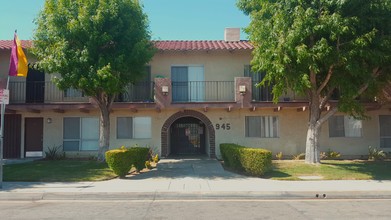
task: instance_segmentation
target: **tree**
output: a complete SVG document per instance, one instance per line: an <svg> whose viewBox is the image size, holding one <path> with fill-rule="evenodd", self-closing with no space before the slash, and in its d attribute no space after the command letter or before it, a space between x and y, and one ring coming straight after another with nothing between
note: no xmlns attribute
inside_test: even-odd
<svg viewBox="0 0 391 220"><path fill-rule="evenodd" d="M246 29L250 39L254 46L252 65L254 71L266 71L267 73L261 85L272 82L273 86L274 101L277 102L279 97L289 89L307 96L309 103L309 117L306 144L306 163L315 164L320 162L318 149L321 126L334 114L338 111L346 113L357 118L365 118L365 107L358 97L373 97L385 86L389 84L391 59L391 5L389 0L262 0L238 0L238 7L251 17L251 23ZM330 105L330 97L337 92L341 95L336 106ZM325 111L325 106L331 106L330 111Z"/></svg>
<svg viewBox="0 0 391 220"><path fill-rule="evenodd" d="M145 72L145 66L151 59L155 50L150 38L147 18L138 2L134 0L46 0L44 7L36 20L37 28L33 36L34 44L32 51L38 60L38 66L48 73L56 73L61 75L53 80L59 88L63 90L70 88L78 89L95 101L100 108L100 125L99 152L98 159L103 161L105 151L109 149L110 121L109 117L112 104L117 94L121 93L128 84L142 77Z"/></svg>

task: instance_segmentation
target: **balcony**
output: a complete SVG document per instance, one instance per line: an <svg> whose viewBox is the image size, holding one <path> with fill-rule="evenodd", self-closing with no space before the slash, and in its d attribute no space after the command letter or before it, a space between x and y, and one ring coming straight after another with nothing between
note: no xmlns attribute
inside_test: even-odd
<svg viewBox="0 0 391 220"><path fill-rule="evenodd" d="M187 81L185 82L172 82L172 103L191 102L235 102L235 86L234 81Z"/></svg>
<svg viewBox="0 0 391 220"><path fill-rule="evenodd" d="M75 89L68 89L64 91L58 89L54 83L49 81L44 82L9 82L10 98L10 104L18 104L41 103L49 104L60 103L88 103L89 101L88 97L84 96L81 92ZM135 84L131 84L127 86L125 92L119 95L115 102L153 102L153 92L154 82L140 82Z"/></svg>

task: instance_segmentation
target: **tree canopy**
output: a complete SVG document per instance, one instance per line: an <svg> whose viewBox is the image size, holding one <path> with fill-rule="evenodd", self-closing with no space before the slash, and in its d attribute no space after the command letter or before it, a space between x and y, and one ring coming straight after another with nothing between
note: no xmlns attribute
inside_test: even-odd
<svg viewBox="0 0 391 220"><path fill-rule="evenodd" d="M252 65L254 71L266 71L266 76L262 83L271 82L274 86L273 90L275 101L284 93L290 90L306 95L310 104L310 111L309 128L319 129L326 120L337 111L345 112L356 117L365 117L365 109L358 97L368 96L373 98L385 85L389 84L391 60L391 2L386 0L247 0L238 0L238 7L251 17L251 23L246 29L250 39L254 46ZM335 91L340 94L337 107L326 113L321 113ZM320 162L316 157L317 151L313 151L310 156L316 158L312 162ZM313 136L317 143L318 135Z"/></svg>
<svg viewBox="0 0 391 220"><path fill-rule="evenodd" d="M104 159L104 153L109 147L110 122L109 117L111 107L116 95L123 91L128 84L137 80L145 74L145 66L151 59L155 51L154 46L150 39L147 16L143 13L142 8L136 0L46 0L44 7L36 20L37 28L33 36L34 44L32 50L33 54L38 58L38 67L43 69L47 73L56 73L61 75L54 80L60 89L74 88L93 98L98 105L101 112L100 119L100 146L99 159Z"/></svg>

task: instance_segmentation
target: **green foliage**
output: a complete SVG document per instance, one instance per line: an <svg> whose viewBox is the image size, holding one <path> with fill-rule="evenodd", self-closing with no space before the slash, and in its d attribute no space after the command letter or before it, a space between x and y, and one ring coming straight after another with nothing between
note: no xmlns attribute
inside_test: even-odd
<svg viewBox="0 0 391 220"><path fill-rule="evenodd" d="M283 154L284 153L280 152L275 155L276 157L276 159L281 160L283 159Z"/></svg>
<svg viewBox="0 0 391 220"><path fill-rule="evenodd" d="M158 163L158 162L160 159L158 154L157 154L153 157L152 161L156 163Z"/></svg>
<svg viewBox="0 0 391 220"><path fill-rule="evenodd" d="M272 153L264 149L256 148L250 148L234 144L225 143L220 145L220 149L224 163L228 167L232 168L236 170L244 172L250 175L257 176L262 176L266 172L270 170L272 165Z"/></svg>
<svg viewBox="0 0 391 220"><path fill-rule="evenodd" d="M125 177L127 175L131 168L132 164L131 155L132 157L132 152L127 149L116 149L114 150L110 150L105 153L106 159L106 161L110 169L117 175L121 178Z"/></svg>
<svg viewBox="0 0 391 220"><path fill-rule="evenodd" d="M130 160L131 164L135 167L137 171L139 171L145 168L145 162L148 161L149 148L143 147L139 147L136 145L126 150L130 152Z"/></svg>
<svg viewBox="0 0 391 220"><path fill-rule="evenodd" d="M382 160L386 159L387 155L384 151L376 148L374 148L371 146L369 146L369 151L368 160L379 161L377 160Z"/></svg>
<svg viewBox="0 0 391 220"><path fill-rule="evenodd" d="M53 145L53 147L48 147L48 149L49 150L45 151L45 159L48 160L61 160L66 158L65 152L62 151L62 145L57 146Z"/></svg>
<svg viewBox="0 0 391 220"><path fill-rule="evenodd" d="M305 158L305 153L300 153L296 155L293 155L292 158L294 160L304 160Z"/></svg>
<svg viewBox="0 0 391 220"><path fill-rule="evenodd" d="M152 166L150 161L145 161L145 167L148 169L152 169Z"/></svg>
<svg viewBox="0 0 391 220"><path fill-rule="evenodd" d="M329 150L325 152L321 152L320 155L320 159L324 160L327 159L331 160L340 158L341 157L341 153L334 151L331 150L331 149L327 149Z"/></svg>
<svg viewBox="0 0 391 220"><path fill-rule="evenodd" d="M102 0L98 1L82 0L77 1L61 0L47 0L43 9L36 20L37 28L34 34L34 45L32 52L38 59L39 67L44 69L46 73L58 73L62 76L56 79L56 83L61 89L74 88L81 90L86 95L96 97L104 93L112 97L116 94L122 92L129 83L142 77L145 72L145 66L151 59L155 50L150 38L147 16L143 13L141 5L131 0Z"/></svg>

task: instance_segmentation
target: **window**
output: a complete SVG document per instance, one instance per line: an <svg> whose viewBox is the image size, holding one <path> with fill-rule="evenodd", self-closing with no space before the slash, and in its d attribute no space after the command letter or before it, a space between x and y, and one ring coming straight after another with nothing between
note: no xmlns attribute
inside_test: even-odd
<svg viewBox="0 0 391 220"><path fill-rule="evenodd" d="M362 121L360 120L354 119L353 117L345 116L333 116L328 120L329 122L329 137L361 137L362 135Z"/></svg>
<svg viewBox="0 0 391 220"><path fill-rule="evenodd" d="M380 132L380 147L383 148L391 148L391 115L381 115L379 116Z"/></svg>
<svg viewBox="0 0 391 220"><path fill-rule="evenodd" d="M204 70L204 66L173 66L171 68L172 90L173 97L172 98L174 102L199 102L205 100L205 93Z"/></svg>
<svg viewBox="0 0 391 220"><path fill-rule="evenodd" d="M244 68L244 76L247 77L251 77L252 79L252 97L253 101L271 101L273 100L273 96L272 91L273 86L274 85L270 84L271 85L265 84L266 85L259 87L255 85L259 83L262 81L266 74L265 72L261 73L253 73L251 70L251 66L249 65L245 65Z"/></svg>
<svg viewBox="0 0 391 220"><path fill-rule="evenodd" d="M278 130L279 130L278 125L279 127L278 117L274 116L246 116L245 119L245 136L248 137L272 138L277 138L279 137Z"/></svg>
<svg viewBox="0 0 391 220"><path fill-rule="evenodd" d="M90 118L68 117L64 118L63 141L63 145L64 151L89 151L98 150L99 146L99 118Z"/></svg>
<svg viewBox="0 0 391 220"><path fill-rule="evenodd" d="M149 117L118 117L117 120L117 139L144 139L151 138L151 118Z"/></svg>
<svg viewBox="0 0 391 220"><path fill-rule="evenodd" d="M84 97L84 94L79 90L71 88L67 89L64 92L64 97L74 98L83 97Z"/></svg>

